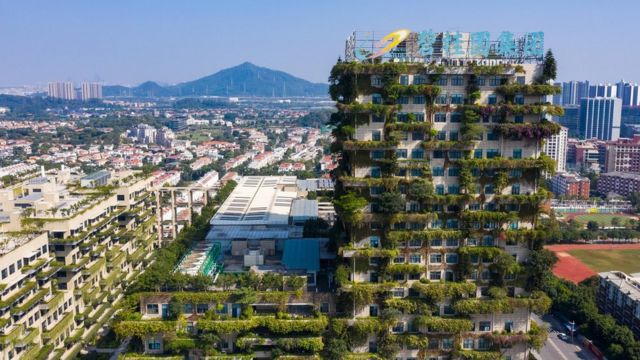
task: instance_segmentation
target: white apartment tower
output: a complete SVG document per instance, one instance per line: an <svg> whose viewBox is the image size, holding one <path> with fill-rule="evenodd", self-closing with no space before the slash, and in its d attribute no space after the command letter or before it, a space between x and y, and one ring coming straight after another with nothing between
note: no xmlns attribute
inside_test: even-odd
<svg viewBox="0 0 640 360"><path fill-rule="evenodd" d="M568 134L568 130L566 127L562 126L559 133L551 136L546 140L543 148L543 152L550 157L555 160L556 164L556 172L560 173L565 172L566 168L566 158L567 150Z"/></svg>
<svg viewBox="0 0 640 360"><path fill-rule="evenodd" d="M52 82L48 84L48 96L54 98L58 98L68 100L73 100L76 98L73 83L71 82Z"/></svg>
<svg viewBox="0 0 640 360"><path fill-rule="evenodd" d="M81 88L81 92L82 100L85 101L92 99L102 99L102 85L98 83L83 82Z"/></svg>

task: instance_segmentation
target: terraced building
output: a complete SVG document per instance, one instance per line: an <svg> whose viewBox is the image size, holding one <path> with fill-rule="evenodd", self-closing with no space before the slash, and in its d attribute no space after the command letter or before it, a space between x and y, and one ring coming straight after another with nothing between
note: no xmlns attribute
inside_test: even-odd
<svg viewBox="0 0 640 360"><path fill-rule="evenodd" d="M150 260L151 251L158 242L155 228L154 195L150 186L153 179L139 172L124 172L115 177L118 185L89 189L78 186L79 177L64 168L53 173L41 175L0 191L0 320L0 357L10 359L74 359L85 344L94 340L97 334L112 317L126 285L142 271Z"/></svg>
<svg viewBox="0 0 640 360"><path fill-rule="evenodd" d="M342 157L337 174L336 208L349 236L340 251L344 261L336 273L343 295L350 303L351 319L332 331L336 337L347 339L352 358L423 359L526 359L531 346L539 346L546 333L530 320L531 311L544 311L551 302L543 293L526 290L532 288L526 265L531 253L542 248L535 227L541 204L549 195L540 186L541 175L554 169L553 161L541 154L542 142L561 128L546 119L562 110L547 103L547 97L558 92L558 88L548 84L542 57L503 59L493 52L493 60L446 58L442 33L435 39L436 55L427 62L414 61L408 55L419 36L413 32L384 58L371 54L363 61L339 62L332 68L330 93L339 110L333 117L336 152Z"/></svg>

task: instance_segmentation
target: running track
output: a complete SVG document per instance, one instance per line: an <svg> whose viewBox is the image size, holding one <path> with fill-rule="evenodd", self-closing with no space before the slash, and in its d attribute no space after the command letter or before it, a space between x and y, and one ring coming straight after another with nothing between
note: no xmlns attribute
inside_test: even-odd
<svg viewBox="0 0 640 360"><path fill-rule="evenodd" d="M547 249L554 252L557 256L558 260L553 269L554 275L567 280L578 283L596 274L598 274L578 259L568 253L568 251L578 249L601 250L621 250L640 249L640 244L569 244L567 245L551 245L544 247Z"/></svg>

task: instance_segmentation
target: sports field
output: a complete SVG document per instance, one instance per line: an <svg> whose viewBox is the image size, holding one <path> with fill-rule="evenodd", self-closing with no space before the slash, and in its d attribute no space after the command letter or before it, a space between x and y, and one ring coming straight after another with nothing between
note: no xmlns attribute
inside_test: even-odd
<svg viewBox="0 0 640 360"><path fill-rule="evenodd" d="M598 244L591 245L587 244L580 245L576 244L573 245L554 245L546 246L545 248L554 252L559 259L553 269L553 273L559 277L577 283L597 274L599 272L613 270L623 271L627 273L631 273L640 272L640 244L622 244L618 245Z"/></svg>
<svg viewBox="0 0 640 360"><path fill-rule="evenodd" d="M596 221L601 226L611 226L611 220L614 218L619 218L620 224L617 226L623 226L630 217L624 214L582 214L574 216L574 219L582 223L586 224L590 221Z"/></svg>
<svg viewBox="0 0 640 360"><path fill-rule="evenodd" d="M599 272L615 270L622 271L626 273L631 273L640 272L640 250L634 250L630 249L626 250L595 250L575 249L567 252L577 258L590 268L596 272Z"/></svg>

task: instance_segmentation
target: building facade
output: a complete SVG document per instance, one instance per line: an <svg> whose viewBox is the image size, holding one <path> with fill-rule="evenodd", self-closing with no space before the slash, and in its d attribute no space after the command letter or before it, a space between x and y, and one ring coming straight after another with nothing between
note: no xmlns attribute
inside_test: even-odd
<svg viewBox="0 0 640 360"><path fill-rule="evenodd" d="M628 275L619 271L610 271L597 274L599 277L599 285L596 299L599 311L605 314L609 314L615 318L617 322L626 326L634 333L636 337L640 337L640 273L636 273Z"/></svg>
<svg viewBox="0 0 640 360"><path fill-rule="evenodd" d="M429 359L462 358L451 349L487 356L493 350L495 358L526 359L527 343L516 343L507 348L483 335L493 332L536 332L526 311L516 304L510 313L486 313L473 306L495 302L488 289L491 278L503 283L506 296L515 304L524 299L539 301L538 294L528 294L517 284L515 273L492 274L488 267L499 257L518 263L526 262L531 250L510 236L527 233L546 194L538 189L537 182L545 168L553 171L554 162L542 154L538 142L561 129L538 113L526 111L504 115L500 106L536 106L560 90L552 85L532 83L542 68L535 62L517 66L503 65L480 67L460 62L453 66L433 66L417 63L384 63L378 64L338 63L333 67L330 91L337 102L340 121L336 134L342 160L336 188L336 207L349 235L341 251L346 276L341 280L341 291L355 298L351 307L354 331L364 324L376 324L387 311L398 311L389 330L364 331L362 342L350 348L353 353L379 353L384 358L407 359L419 358L425 351ZM424 344L400 342L390 354L388 337L424 339ZM460 325L444 330L434 323L440 322ZM556 108L546 104L540 112L553 112ZM433 291L442 291L443 296L434 298L427 295ZM512 200L521 197L529 200L519 205ZM418 308L428 306L428 317ZM364 292L372 295L364 298L359 296ZM522 91L526 86L537 91Z"/></svg>
<svg viewBox="0 0 640 360"><path fill-rule="evenodd" d="M605 195L612 193L623 196L628 196L635 192L640 192L640 174L619 172L602 173L598 179L598 191L600 194Z"/></svg>
<svg viewBox="0 0 640 360"><path fill-rule="evenodd" d="M553 192L556 197L562 197L578 199L589 199L590 193L590 179L574 173L560 173L549 179L552 192Z"/></svg>
<svg viewBox="0 0 640 360"><path fill-rule="evenodd" d="M632 139L621 138L616 141L606 143L606 149L605 168L606 172L617 172L640 173L640 135L634 135Z"/></svg>
<svg viewBox="0 0 640 360"><path fill-rule="evenodd" d="M20 191L10 188L0 190L0 274L3 286L0 292L0 337L7 340L0 349L3 359L72 358L81 350L85 341L91 341L117 310L114 306L121 300L125 284L141 272L150 256L151 250L158 244L155 230L153 194L149 185L152 179L137 173L122 173L117 178L118 185L108 191L90 191L86 188L80 193L71 192L67 186L73 179L68 169L63 169L54 174L45 174L15 185ZM14 236L17 232L28 235Z"/></svg>
<svg viewBox="0 0 640 360"><path fill-rule="evenodd" d="M58 98L68 100L72 100L76 99L76 95L73 83L71 82L53 82L48 84L48 96L54 98Z"/></svg>
<svg viewBox="0 0 640 360"><path fill-rule="evenodd" d="M83 82L81 85L81 97L84 102L91 99L102 99L102 84L98 83Z"/></svg>
<svg viewBox="0 0 640 360"><path fill-rule="evenodd" d="M590 139L594 138L602 140L617 140L620 136L622 103L620 99L612 97L593 97L581 99L578 127L578 131L580 139Z"/></svg>
<svg viewBox="0 0 640 360"><path fill-rule="evenodd" d="M545 140L543 152L550 157L556 162L556 172L563 172L566 170L567 154L568 134L568 130L566 127L562 126L559 133L551 136Z"/></svg>

